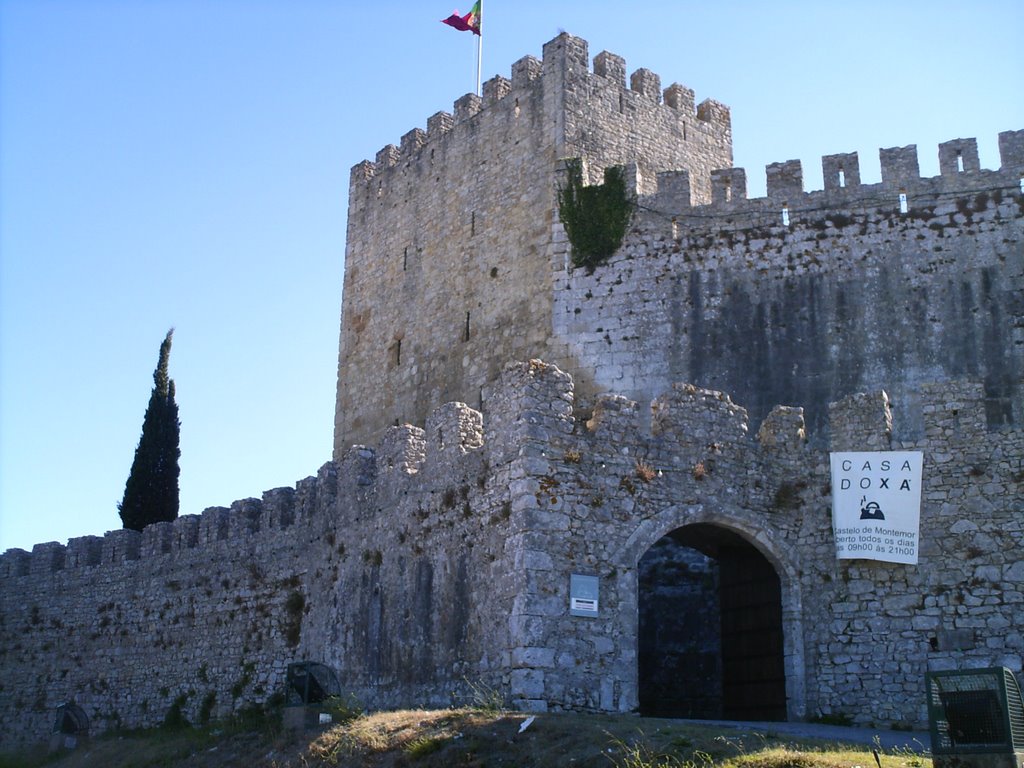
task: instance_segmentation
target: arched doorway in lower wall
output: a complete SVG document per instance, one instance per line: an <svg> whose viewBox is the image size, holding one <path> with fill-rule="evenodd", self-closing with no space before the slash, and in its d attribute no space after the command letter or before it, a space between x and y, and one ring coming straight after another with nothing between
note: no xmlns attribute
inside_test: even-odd
<svg viewBox="0 0 1024 768"><path fill-rule="evenodd" d="M658 541L640 558L638 570L638 693L641 714L661 716L747 720L785 720L787 716L781 583L774 567L757 548L735 532L713 524L697 523L676 529Z"/></svg>

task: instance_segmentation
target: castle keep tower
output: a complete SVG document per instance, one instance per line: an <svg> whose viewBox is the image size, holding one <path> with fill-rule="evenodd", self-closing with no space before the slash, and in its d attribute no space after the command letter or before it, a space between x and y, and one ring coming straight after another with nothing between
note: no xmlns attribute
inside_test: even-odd
<svg viewBox="0 0 1024 768"><path fill-rule="evenodd" d="M982 381L988 426L998 429L1024 420L1024 347L1020 342L1024 280L1024 220L1019 201L1024 155L1024 131L1000 133L1000 170L981 169L975 139L954 139L939 146L940 176L921 178L916 146L880 149L881 184L862 184L856 152L823 157L824 190L805 192L801 164L796 159L767 166L767 197L747 200L745 170L733 167L729 108L709 99L695 107L692 90L676 84L662 90L658 76L641 68L627 79L624 59L603 51L588 64L587 42L564 33L544 46L542 62L527 56L513 65L511 81L499 76L485 83L483 99L463 95L451 114L442 112L352 170L334 438L335 460L353 443L374 444L389 425L423 422L433 408L453 400L481 409L483 393L508 360L542 357L573 376L580 405L586 410L601 392L617 391L648 407L656 396L680 381L731 393L748 407L755 428L777 403L802 403L811 432L827 438L827 404L854 393L885 388L908 437L920 435L920 385L968 378ZM571 267L571 249L558 217L557 192L567 157L582 160L587 182L598 183L607 167L622 166L638 207L620 249L592 274Z"/></svg>
<svg viewBox="0 0 1024 768"><path fill-rule="evenodd" d="M439 112L428 119L426 131L416 128L351 171L334 451L336 459L352 443L374 443L386 427L403 422L422 423L431 409L453 399L480 407L481 387L494 380L506 361L545 355L552 336L555 267L564 267L560 227L555 227L558 160L568 157L582 157L594 182L606 167L629 163L651 168L687 170L693 203L711 202L711 170L733 165L729 108L710 99L695 107L693 91L675 83L662 91L659 75L642 68L632 74L627 87L625 60L606 51L595 56L591 72L586 41L564 33L544 46L542 62L528 56L513 64L510 80L498 76L484 84L482 99L468 93L454 104L454 114ZM548 358L560 362L564 355L557 350Z"/></svg>

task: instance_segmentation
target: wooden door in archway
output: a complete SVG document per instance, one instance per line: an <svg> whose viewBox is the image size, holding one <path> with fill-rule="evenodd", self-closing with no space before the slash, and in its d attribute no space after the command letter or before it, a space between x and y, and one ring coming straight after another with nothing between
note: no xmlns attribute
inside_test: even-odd
<svg viewBox="0 0 1024 768"><path fill-rule="evenodd" d="M641 714L659 716L783 721L787 716L781 581L773 566L757 548L733 531L711 524L695 524L677 529L653 545L640 559L638 566L638 696Z"/></svg>
<svg viewBox="0 0 1024 768"><path fill-rule="evenodd" d="M719 565L723 715L726 719L782 721L786 719L786 703L780 580L772 565L750 545L740 546L722 546L716 553Z"/></svg>

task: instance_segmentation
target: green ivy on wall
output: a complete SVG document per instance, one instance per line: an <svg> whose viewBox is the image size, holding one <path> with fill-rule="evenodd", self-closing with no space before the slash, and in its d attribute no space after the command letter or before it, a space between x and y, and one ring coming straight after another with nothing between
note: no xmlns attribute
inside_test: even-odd
<svg viewBox="0 0 1024 768"><path fill-rule="evenodd" d="M621 168L609 168L605 170L603 185L583 186L582 162L575 158L566 161L568 174L566 186L558 189L559 215L572 247L572 263L574 267L585 267L589 273L602 264L620 247L634 210L634 204L627 194L624 174Z"/></svg>

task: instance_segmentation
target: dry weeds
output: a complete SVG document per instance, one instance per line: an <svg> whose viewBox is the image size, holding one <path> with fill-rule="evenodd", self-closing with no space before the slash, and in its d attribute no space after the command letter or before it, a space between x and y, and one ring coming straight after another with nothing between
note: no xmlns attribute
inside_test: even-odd
<svg viewBox="0 0 1024 768"><path fill-rule="evenodd" d="M870 747L842 745L806 739L782 738L769 732L695 726L682 721L641 718L631 715L542 714L520 733L527 714L466 708L446 710L409 710L362 715L346 723L292 735L272 729L228 735L210 731L158 732L100 739L56 760L40 754L0 758L0 768L35 768L42 765L58 768L234 768L514 768L835 768L876 768ZM931 768L931 760L906 750L881 755L881 768Z"/></svg>

